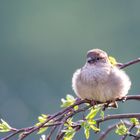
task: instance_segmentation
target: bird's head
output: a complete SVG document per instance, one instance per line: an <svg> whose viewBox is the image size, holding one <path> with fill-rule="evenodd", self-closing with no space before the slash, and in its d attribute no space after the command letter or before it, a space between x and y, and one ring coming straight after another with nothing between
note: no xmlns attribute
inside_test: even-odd
<svg viewBox="0 0 140 140"><path fill-rule="evenodd" d="M87 53L87 61L86 59L87 64L92 65L106 64L110 64L109 58L107 54L107 53L102 50L98 49L91 49L93 50L89 50Z"/></svg>

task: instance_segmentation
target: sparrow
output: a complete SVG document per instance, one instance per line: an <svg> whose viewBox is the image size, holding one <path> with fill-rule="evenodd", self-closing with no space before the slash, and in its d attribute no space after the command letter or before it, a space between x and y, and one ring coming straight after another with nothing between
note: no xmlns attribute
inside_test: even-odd
<svg viewBox="0 0 140 140"><path fill-rule="evenodd" d="M104 51L99 49L92 49L87 52L87 56L85 65L81 68L77 70L74 73L72 79L72 87L75 93L79 98L84 99L93 100L95 101L104 103L109 101L115 102L115 100L119 98L120 99L126 96L130 88L131 84L131 82L127 74L116 65L112 65L112 63L110 62L108 54Z"/></svg>

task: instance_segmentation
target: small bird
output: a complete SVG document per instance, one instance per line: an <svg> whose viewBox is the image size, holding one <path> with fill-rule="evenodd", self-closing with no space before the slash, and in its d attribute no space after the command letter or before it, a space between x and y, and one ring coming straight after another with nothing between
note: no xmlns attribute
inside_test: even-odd
<svg viewBox="0 0 140 140"><path fill-rule="evenodd" d="M126 96L130 88L131 84L131 82L129 78L126 73L117 66L117 65L118 64L114 65L110 62L109 57L105 51L98 49L92 49L87 52L87 56L86 63L83 67L77 70L76 71L73 75L72 80L72 87L74 91L79 98L84 99L93 100L98 102L102 102L102 103L110 101L115 102L115 100L119 98L120 99Z"/></svg>

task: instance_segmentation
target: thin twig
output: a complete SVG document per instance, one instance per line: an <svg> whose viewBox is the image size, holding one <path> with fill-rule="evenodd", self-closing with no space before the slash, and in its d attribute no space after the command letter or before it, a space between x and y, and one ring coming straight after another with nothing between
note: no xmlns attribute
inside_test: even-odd
<svg viewBox="0 0 140 140"><path fill-rule="evenodd" d="M140 135L135 134L131 133L128 135L135 138L133 139L139 140L140 139Z"/></svg>
<svg viewBox="0 0 140 140"><path fill-rule="evenodd" d="M47 136L46 140L50 140L51 137L54 132L57 128L58 127L54 125L54 126L50 132L50 134L48 134L48 138ZM56 120L54 120L60 122L60 126L65 123L61 120L65 117L64 116L63 114L61 117Z"/></svg>
<svg viewBox="0 0 140 140"><path fill-rule="evenodd" d="M132 118L136 118L140 119L140 113L127 113L123 114L116 114L105 116L104 119L100 118L94 120L97 122L97 127L100 123L110 120L119 119Z"/></svg>
<svg viewBox="0 0 140 140"><path fill-rule="evenodd" d="M23 133L23 135L18 139L21 140L22 140L29 135L34 132L40 129L40 128L48 126L49 127L61 125L66 122L61 121L60 118L64 117L65 113L66 114L77 105L79 106L80 105L85 103L89 103L91 104L93 103L86 100L84 100L78 99L74 104L54 114L49 117L45 122L38 126L34 126L21 129L18 129L14 131L12 132L12 130L11 131L12 133L7 136L1 140L7 140L15 135L19 133ZM129 118L134 117L139 118L140 116L140 114L139 113L135 113L133 114L117 114L109 116L104 117L104 119L100 118L96 120L98 124L104 121L106 121L112 119ZM119 65L120 69L122 69L129 66L137 63L140 62L140 58L138 58L136 59L123 64ZM140 95L132 95L130 96L130 95L125 98L123 99L117 99L117 101L123 101L124 99L127 100L138 100L139 102L140 98ZM84 110L80 109L78 110L73 112L68 115L67 117L71 117L77 113L84 111ZM48 125L47 123L51 121L53 121L53 124ZM58 119L60 122L57 122ZM101 103L99 102L98 102L99 104ZM65 120L67 120L66 117Z"/></svg>
<svg viewBox="0 0 140 140"><path fill-rule="evenodd" d="M120 69L122 69L129 66L140 62L140 58L137 58L137 59L130 61L121 65L120 64Z"/></svg>
<svg viewBox="0 0 140 140"><path fill-rule="evenodd" d="M75 111L74 109L73 112L67 115L65 119L64 118L64 123L68 120L67 119L72 117L72 116L77 114L78 113L85 111L91 107L92 106L86 106L80 109ZM64 124L59 127L61 128L59 129L57 135L58 133L56 140L59 140L64 137L61 136L65 133L62 132L61 134L61 131L63 127ZM77 130L78 130L78 129L77 128Z"/></svg>
<svg viewBox="0 0 140 140"><path fill-rule="evenodd" d="M98 140L104 140L110 131L111 131L117 127L115 126L121 123L116 123L118 124L114 124L108 127L105 132L102 132L101 135Z"/></svg>
<svg viewBox="0 0 140 140"><path fill-rule="evenodd" d="M65 109L61 111L60 111L57 113L53 115L43 123L40 125L33 128L35 129L31 129L33 130L27 132L20 138L18 139L21 140L22 140L29 135L34 132L38 130L51 120L52 120L58 116L63 114L67 111L74 107L74 106L79 105L85 102L84 100L80 100L80 99L72 105Z"/></svg>
<svg viewBox="0 0 140 140"><path fill-rule="evenodd" d="M140 98L140 94L138 95L130 95L126 96L125 100L138 100L139 102ZM118 99L118 101L119 101L119 100Z"/></svg>
<svg viewBox="0 0 140 140"><path fill-rule="evenodd" d="M93 102L88 100L84 100L78 99L75 103L67 108L62 110L59 112L55 114L50 116L46 121L39 126L33 126L28 128L27 126L27 128L19 129L6 137L1 140L7 140L17 134L23 132L23 136L20 137L19 140L23 140L25 137L38 130L42 127L44 127L49 126L47 127L62 125L60 124L64 124L64 122L62 122L59 120L60 118L66 116L64 115L71 111L72 108L73 110L74 106L79 105L86 103L88 103L92 105L93 103ZM125 97L125 99L126 100L138 100L139 102L140 98L140 95L129 95ZM72 114L71 112L68 117L70 118L71 116L76 114L77 113L84 111L86 110L84 109L80 109L76 111L75 110ZM105 121L110 119L108 118L113 119L114 119L115 116L115 114L113 118L110 118L110 116L106 116L108 117L103 120ZM51 124L46 124L50 121L52 120L54 122ZM123 98L121 99L117 99L117 101L122 101L124 100ZM135 115L132 117L136 117L138 116L134 116L137 114L133 114ZM97 122L99 121L100 123L100 119L98 119ZM123 116L125 118L128 116L125 116L127 115ZM121 116L116 116L117 118ZM130 118L133 116L128 117ZM102 122L102 117L101 120ZM118 115L117 113L116 115Z"/></svg>
<svg viewBox="0 0 140 140"><path fill-rule="evenodd" d="M140 134L136 134L138 135L132 139L134 140L139 140L140 138Z"/></svg>
<svg viewBox="0 0 140 140"><path fill-rule="evenodd" d="M46 140L50 140L51 137L57 127L58 126L53 126L51 130L46 139Z"/></svg>
<svg viewBox="0 0 140 140"><path fill-rule="evenodd" d="M0 140L7 140L12 137L18 134L23 132L28 131L34 128L34 126L32 127L24 128L18 129L12 128L13 133L12 133L5 137Z"/></svg>

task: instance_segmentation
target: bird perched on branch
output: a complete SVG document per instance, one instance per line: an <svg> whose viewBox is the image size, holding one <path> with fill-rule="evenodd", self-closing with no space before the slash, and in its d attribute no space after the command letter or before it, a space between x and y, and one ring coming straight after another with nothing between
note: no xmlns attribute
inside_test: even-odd
<svg viewBox="0 0 140 140"><path fill-rule="evenodd" d="M131 82L129 78L126 73L117 66L117 64L112 64L111 60L107 54L107 53L102 50L98 49L95 49L88 51L87 54L86 64L81 68L77 70L76 71L73 75L72 81L72 85L73 89L77 96L81 98L81 99L85 99L97 101L102 102L106 102L110 101L115 102L116 99L124 97L128 92L130 88L131 84Z"/></svg>

